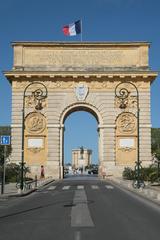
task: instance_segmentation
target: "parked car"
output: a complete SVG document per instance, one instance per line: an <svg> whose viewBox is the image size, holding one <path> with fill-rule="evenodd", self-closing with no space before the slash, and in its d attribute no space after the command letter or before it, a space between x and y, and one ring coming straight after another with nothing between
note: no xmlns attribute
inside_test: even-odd
<svg viewBox="0 0 160 240"><path fill-rule="evenodd" d="M91 170L88 170L88 174L91 174L92 173Z"/></svg>
<svg viewBox="0 0 160 240"><path fill-rule="evenodd" d="M98 174L98 169L94 168L96 169L92 169L88 170L88 174Z"/></svg>
<svg viewBox="0 0 160 240"><path fill-rule="evenodd" d="M98 169L92 169L92 173L94 174L98 174Z"/></svg>

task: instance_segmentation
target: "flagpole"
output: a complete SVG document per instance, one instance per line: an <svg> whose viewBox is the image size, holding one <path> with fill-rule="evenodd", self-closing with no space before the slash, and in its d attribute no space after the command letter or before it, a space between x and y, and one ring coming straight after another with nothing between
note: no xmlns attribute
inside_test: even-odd
<svg viewBox="0 0 160 240"><path fill-rule="evenodd" d="M82 41L82 18L81 20L81 43Z"/></svg>

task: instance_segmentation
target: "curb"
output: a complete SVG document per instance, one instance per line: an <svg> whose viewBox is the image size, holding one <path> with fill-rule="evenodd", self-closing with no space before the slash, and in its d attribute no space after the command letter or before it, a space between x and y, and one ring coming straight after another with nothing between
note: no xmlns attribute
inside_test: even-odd
<svg viewBox="0 0 160 240"><path fill-rule="evenodd" d="M26 196L36 191L38 189L34 188L36 189L33 189L29 191L21 193L14 194L10 195L7 196L7 198L17 197L21 197Z"/></svg>
<svg viewBox="0 0 160 240"><path fill-rule="evenodd" d="M0 198L1 199L5 200L6 198L6 200L13 197L23 197L31 194L32 193L37 191L37 190L42 188L55 181L55 179L51 179L53 180L50 180L42 185L39 186L35 188L25 192L12 194L5 195L1 195Z"/></svg>
<svg viewBox="0 0 160 240"><path fill-rule="evenodd" d="M129 183L125 185L121 180L109 179L107 180L111 181L114 184L119 186L124 189L136 194L137 195L144 198L145 199L152 201L152 202L157 204L160 205L160 192L155 192L157 191L148 188L140 189L142 188L135 190L137 189L132 188L132 184L130 183Z"/></svg>

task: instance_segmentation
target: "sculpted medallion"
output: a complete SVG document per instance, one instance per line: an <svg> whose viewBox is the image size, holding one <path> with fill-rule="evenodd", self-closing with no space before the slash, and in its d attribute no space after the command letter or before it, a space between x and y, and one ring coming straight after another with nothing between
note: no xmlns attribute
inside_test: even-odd
<svg viewBox="0 0 160 240"><path fill-rule="evenodd" d="M35 112L33 112L29 114L26 119L25 125L26 129L29 133L36 134L43 132L46 126L46 120L44 116L45 115L40 114L42 113Z"/></svg>
<svg viewBox="0 0 160 240"><path fill-rule="evenodd" d="M136 129L137 120L135 116L134 115L134 114L127 112L128 113L123 113L118 117L117 124L118 130L122 133L129 133L127 134L133 133Z"/></svg>

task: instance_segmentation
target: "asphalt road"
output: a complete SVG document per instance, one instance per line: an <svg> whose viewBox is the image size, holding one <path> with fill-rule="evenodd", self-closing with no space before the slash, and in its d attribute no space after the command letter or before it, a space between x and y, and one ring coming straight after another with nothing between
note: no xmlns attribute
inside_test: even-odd
<svg viewBox="0 0 160 240"><path fill-rule="evenodd" d="M37 191L31 195L21 198L11 199L7 201L0 201L0 240L85 240L140 240L150 240L159 239L160 235L160 207L156 205L114 185L109 182L101 181L94 177L85 177L81 176L79 177L68 178L61 181L56 181L46 187L42 190Z"/></svg>

